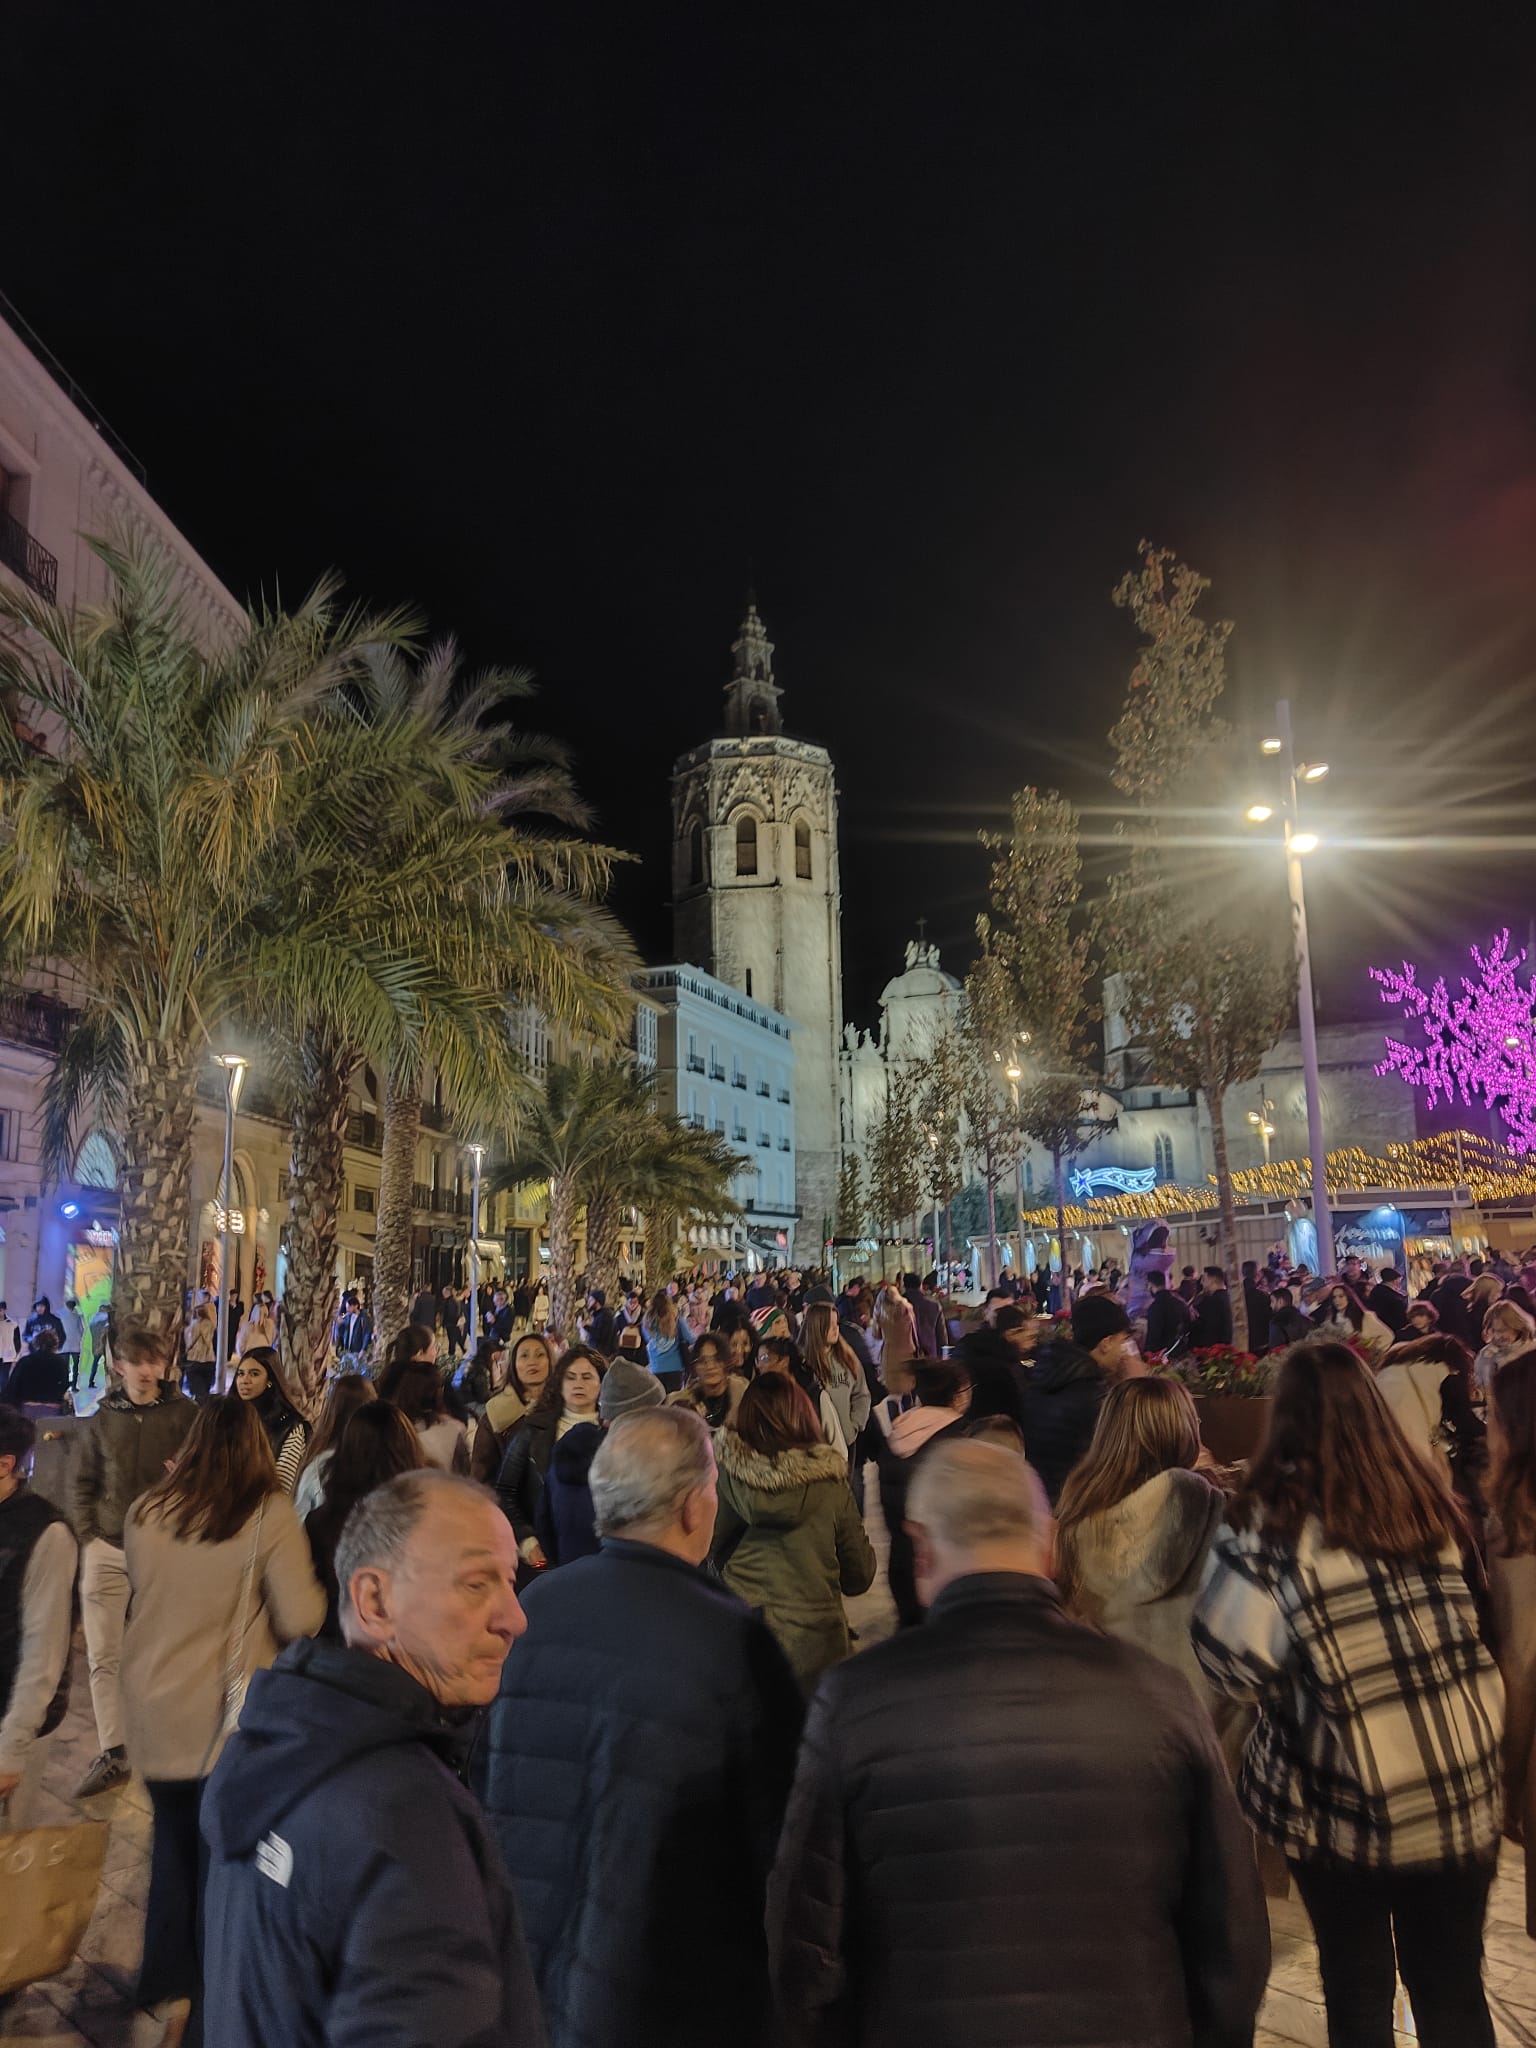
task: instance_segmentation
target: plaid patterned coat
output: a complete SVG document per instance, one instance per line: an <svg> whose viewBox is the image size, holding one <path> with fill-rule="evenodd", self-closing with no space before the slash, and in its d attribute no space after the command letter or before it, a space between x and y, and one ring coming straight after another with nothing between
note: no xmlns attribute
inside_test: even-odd
<svg viewBox="0 0 1536 2048"><path fill-rule="evenodd" d="M1295 1858L1378 1868L1441 1868L1491 1860L1497 1853L1501 1819L1500 1751L1505 1702L1497 1667L1479 1636L1475 1612L1454 1545L1431 1565L1392 1563L1325 1546L1320 1525L1309 1520L1296 1547L1279 1546L1256 1531L1220 1530L1215 1539L1191 1625L1196 1656L1214 1687L1259 1709L1239 1776L1238 1796L1256 1832Z"/></svg>

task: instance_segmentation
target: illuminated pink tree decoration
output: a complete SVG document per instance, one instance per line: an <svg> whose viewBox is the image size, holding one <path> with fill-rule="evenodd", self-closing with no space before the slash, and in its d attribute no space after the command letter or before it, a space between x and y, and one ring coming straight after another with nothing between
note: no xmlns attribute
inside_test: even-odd
<svg viewBox="0 0 1536 2048"><path fill-rule="evenodd" d="M1494 940L1485 957L1476 945L1470 949L1478 978L1461 977L1461 996L1452 996L1443 977L1427 990L1418 985L1415 967L1406 961L1401 971L1370 968L1384 1002L1400 1005L1406 1015L1423 1023L1425 1038L1422 1047L1387 1038L1385 1059L1374 1070L1381 1075L1396 1073L1411 1085L1425 1089L1429 1108L1456 1095L1470 1106L1478 1097L1497 1110L1508 1129L1511 1148L1520 1154L1536 1149L1536 1042L1533 1038L1531 990L1518 982L1517 971L1527 959L1524 949L1511 956L1507 929Z"/></svg>

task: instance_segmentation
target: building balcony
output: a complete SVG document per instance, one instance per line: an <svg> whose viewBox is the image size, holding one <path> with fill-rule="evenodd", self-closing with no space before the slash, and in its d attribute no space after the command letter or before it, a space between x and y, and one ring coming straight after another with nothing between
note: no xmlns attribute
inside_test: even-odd
<svg viewBox="0 0 1536 2048"><path fill-rule="evenodd" d="M57 559L33 537L19 521L5 514L0 514L0 563L7 567L47 601L55 602L57 593Z"/></svg>
<svg viewBox="0 0 1536 2048"><path fill-rule="evenodd" d="M769 1134L759 1132L756 1142L759 1148L766 1149L770 1149L772 1145L772 1141Z"/></svg>
<svg viewBox="0 0 1536 2048"><path fill-rule="evenodd" d="M738 1143L746 1143L748 1135L746 1126L738 1125L733 1128L732 1136L734 1141Z"/></svg>
<svg viewBox="0 0 1536 2048"><path fill-rule="evenodd" d="M793 1150L792 1141L787 1137L781 1137L778 1144L778 1149L782 1152L787 1153Z"/></svg>
<svg viewBox="0 0 1536 2048"><path fill-rule="evenodd" d="M74 1014L68 1006L51 997L32 991L12 988L0 991L0 1040L52 1053L60 1051Z"/></svg>
<svg viewBox="0 0 1536 2048"><path fill-rule="evenodd" d="M347 1143L377 1152L381 1149L382 1132L380 1119L374 1113L354 1112L348 1116L345 1134Z"/></svg>
<svg viewBox="0 0 1536 2048"><path fill-rule="evenodd" d="M699 1055L689 1054L686 1059L686 1070L702 1075L706 1071L704 1059Z"/></svg>
<svg viewBox="0 0 1536 2048"><path fill-rule="evenodd" d="M780 1104L786 1105L790 1104L791 1096L789 1088L781 1088L778 1092L777 1099Z"/></svg>
<svg viewBox="0 0 1536 2048"><path fill-rule="evenodd" d="M759 1083L756 1091L759 1097L767 1100L771 1095L771 1090L770 1085L765 1081Z"/></svg>
<svg viewBox="0 0 1536 2048"><path fill-rule="evenodd" d="M711 1063L708 1071L710 1079L716 1081L724 1081L726 1077L726 1070L723 1064Z"/></svg>

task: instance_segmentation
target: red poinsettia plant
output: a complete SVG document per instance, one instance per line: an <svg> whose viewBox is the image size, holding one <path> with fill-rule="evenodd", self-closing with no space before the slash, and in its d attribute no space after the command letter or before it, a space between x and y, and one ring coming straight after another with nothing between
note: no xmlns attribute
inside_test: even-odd
<svg viewBox="0 0 1536 2048"><path fill-rule="evenodd" d="M1225 1395L1252 1398L1267 1395L1272 1389L1273 1367L1270 1361L1230 1345L1216 1345L1161 1362L1154 1368L1162 1375L1178 1379L1193 1394L1210 1396Z"/></svg>

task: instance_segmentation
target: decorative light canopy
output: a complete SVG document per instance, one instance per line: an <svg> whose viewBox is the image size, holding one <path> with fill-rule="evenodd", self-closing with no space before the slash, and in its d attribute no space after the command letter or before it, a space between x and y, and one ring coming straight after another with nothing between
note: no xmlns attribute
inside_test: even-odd
<svg viewBox="0 0 1536 2048"><path fill-rule="evenodd" d="M1397 1074L1411 1085L1425 1090L1429 1108L1458 1096L1465 1105L1481 1100L1497 1111L1508 1131L1510 1148L1522 1155L1536 1149L1536 1044L1533 1040L1531 991L1517 976L1527 957L1524 950L1511 954L1508 929L1497 936L1485 955L1475 944L1470 950L1477 978L1461 977L1461 995L1452 995L1443 976L1428 990L1419 985L1413 964L1404 961L1402 970L1371 968L1384 1002L1400 1005L1405 1015L1423 1024L1425 1041L1419 1047L1388 1037L1385 1058L1376 1068L1377 1074Z"/></svg>

